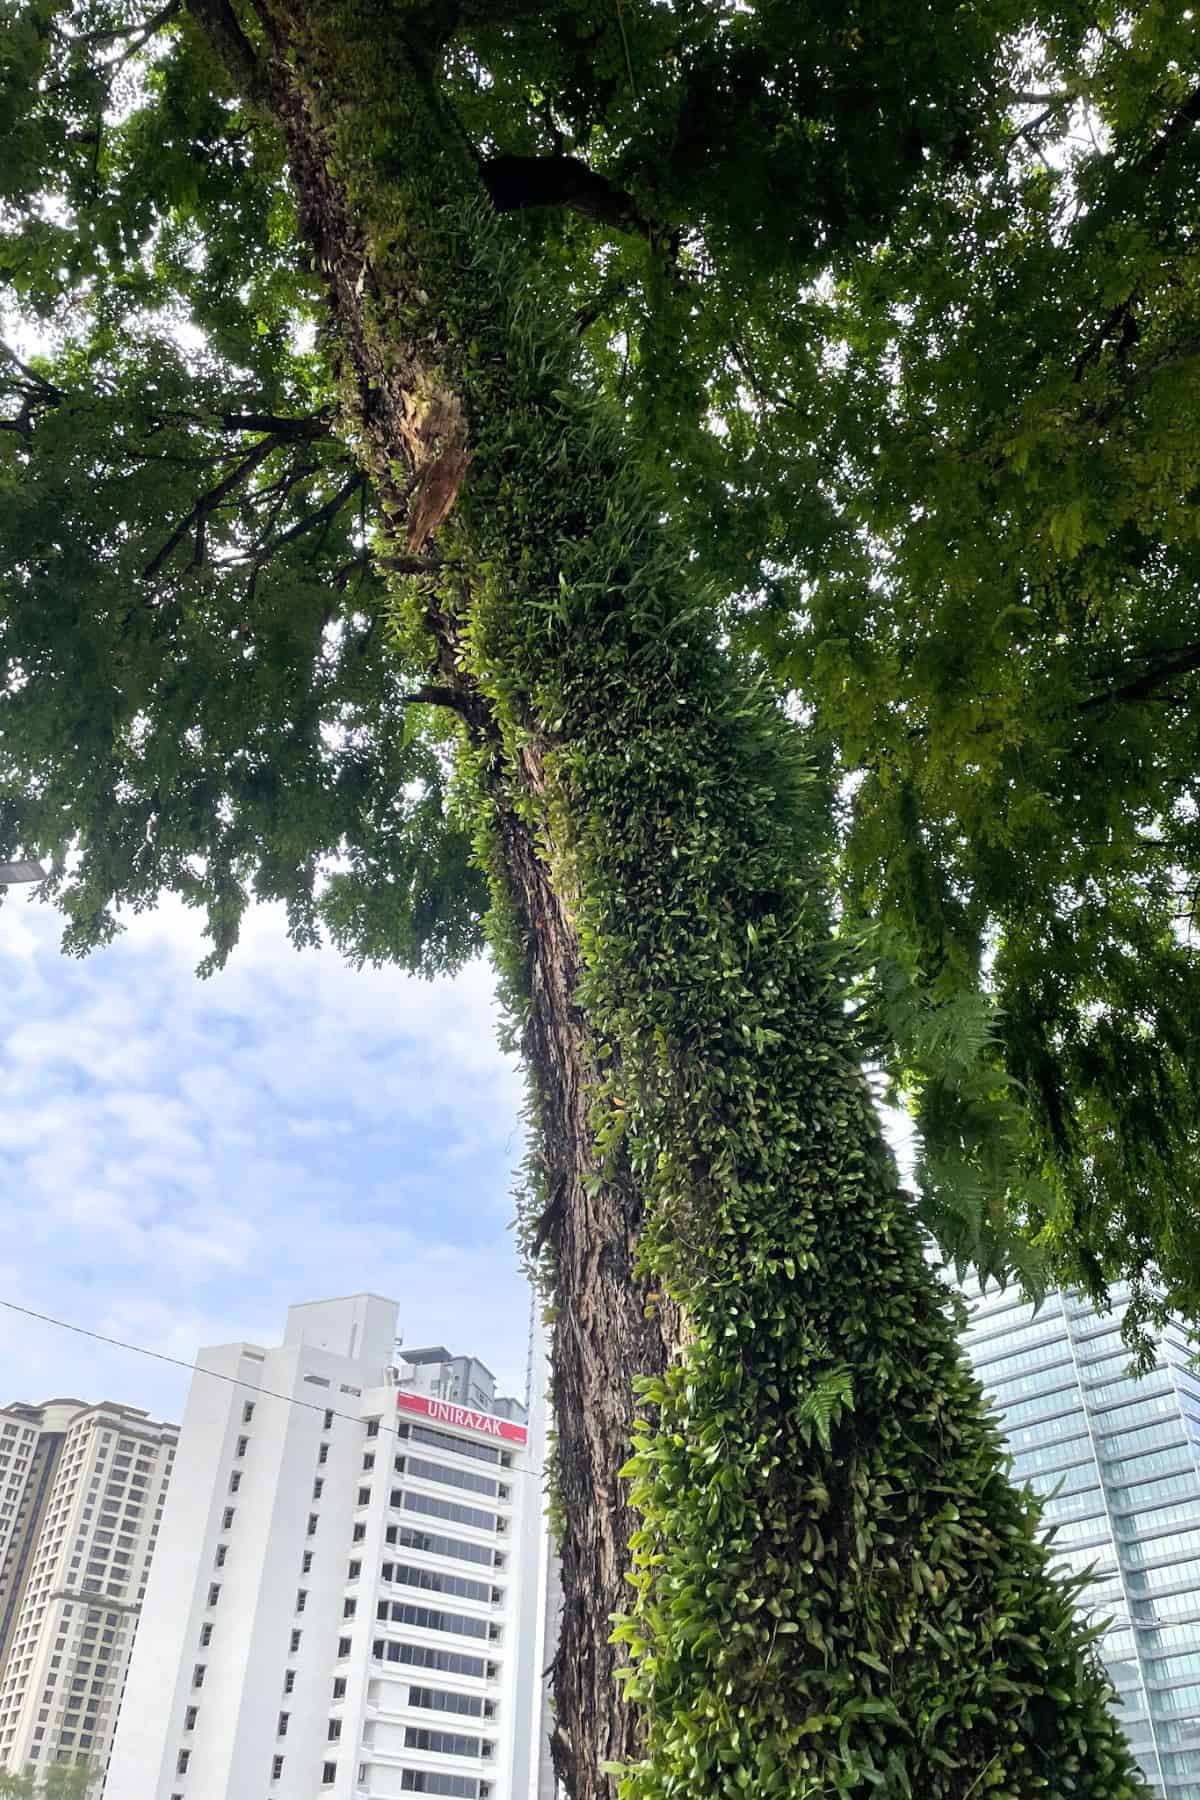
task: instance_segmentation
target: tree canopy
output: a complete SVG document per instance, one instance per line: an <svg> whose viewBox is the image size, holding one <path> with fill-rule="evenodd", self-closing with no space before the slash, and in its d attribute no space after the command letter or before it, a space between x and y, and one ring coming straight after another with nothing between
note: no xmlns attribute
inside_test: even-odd
<svg viewBox="0 0 1200 1800"><path fill-rule="evenodd" d="M750 664L793 702L841 797L831 878L873 973L863 997L863 1040L917 1111L924 1212L950 1252L1039 1282L1039 1265L1094 1292L1130 1276L1146 1313L1161 1280L1167 1304L1200 1314L1196 1156L1194 678L1200 659L1194 541L1197 156L1194 21L1167 8L905 5L879 0L848 18L842 7L462 9L444 50L444 88L498 208L517 213L600 382L625 409ZM10 4L4 56L3 269L16 343L4 354L3 839L50 855L75 949L168 887L208 909L215 965L230 948L249 893L284 900L298 941L325 924L352 955L444 968L479 947L483 893L453 803L444 723L410 700L427 682L423 648L387 642L379 572L365 552L378 498L330 429L339 378L312 279L297 269L283 156L177 6Z"/></svg>

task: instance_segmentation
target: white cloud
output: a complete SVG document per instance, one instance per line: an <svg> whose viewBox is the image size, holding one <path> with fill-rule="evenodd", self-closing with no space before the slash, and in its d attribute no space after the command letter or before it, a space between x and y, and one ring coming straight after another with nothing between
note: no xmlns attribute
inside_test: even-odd
<svg viewBox="0 0 1200 1800"><path fill-rule="evenodd" d="M13 892L0 909L0 976L9 1002L0 1031L0 1143L9 1225L0 1296L190 1362L200 1344L246 1338L276 1340L288 1302L366 1288L395 1295L407 1339L440 1338L480 1355L510 1388L523 1380L528 1299L508 1233L510 1170L521 1154L519 1072L497 1049L490 971L476 964L456 979L424 983L391 970L354 972L332 950L296 953L273 909L253 911L227 971L201 984L193 972L205 949L198 917L175 902L133 919L119 942L79 963L58 954L59 920L51 910ZM178 1416L187 1382L182 1372L0 1311L0 1391L32 1399L57 1391L116 1398Z"/></svg>

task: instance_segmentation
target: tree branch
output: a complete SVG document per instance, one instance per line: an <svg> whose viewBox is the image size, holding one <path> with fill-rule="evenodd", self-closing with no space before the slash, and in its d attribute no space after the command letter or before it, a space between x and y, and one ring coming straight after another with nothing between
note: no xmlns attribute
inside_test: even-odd
<svg viewBox="0 0 1200 1800"><path fill-rule="evenodd" d="M1158 666L1129 681L1077 703L1077 710L1083 712L1094 710L1105 705L1136 701L1152 697L1159 686L1175 677L1200 669L1200 646L1194 646L1179 652ZM1173 700L1178 700L1180 696L1168 696Z"/></svg>
<svg viewBox="0 0 1200 1800"><path fill-rule="evenodd" d="M1140 174L1149 175L1156 173L1170 152L1191 126L1200 123L1200 87L1197 87L1169 121L1160 135L1145 153L1133 163L1133 169Z"/></svg>
<svg viewBox="0 0 1200 1800"><path fill-rule="evenodd" d="M180 0L168 0L157 12L141 22L122 27L104 28L72 34L68 41L73 44L84 44L101 46L118 42L131 37L136 39L135 48L145 41L171 19L180 9Z"/></svg>
<svg viewBox="0 0 1200 1800"><path fill-rule="evenodd" d="M332 421L324 414L288 417L265 412L227 413L221 415L220 423L223 429L253 432L266 432L278 439L289 441L310 441L332 435Z"/></svg>
<svg viewBox="0 0 1200 1800"><path fill-rule="evenodd" d="M433 556L384 556L373 559L377 567L382 571L411 576L420 576L433 574L453 565Z"/></svg>
<svg viewBox="0 0 1200 1800"><path fill-rule="evenodd" d="M548 10L544 0L459 0L455 13L455 28L506 25L543 16Z"/></svg>
<svg viewBox="0 0 1200 1800"><path fill-rule="evenodd" d="M202 553L204 525L208 517L253 471L279 444L273 436L263 438L225 478L200 498L143 571L144 579L151 579L158 574L194 525L197 529L197 541Z"/></svg>
<svg viewBox="0 0 1200 1800"><path fill-rule="evenodd" d="M323 503L272 539L262 541L253 547L239 562L251 562L256 572L284 546L313 530L330 524L342 508L365 483L364 472L356 468L341 487Z"/></svg>
<svg viewBox="0 0 1200 1800"><path fill-rule="evenodd" d="M454 688L432 685L425 685L411 693L400 697L400 705L427 704L443 706L467 716L469 710L465 695Z"/></svg>
<svg viewBox="0 0 1200 1800"><path fill-rule="evenodd" d="M243 29L229 0L186 0L187 8L202 29L238 87L248 99L262 96L265 85L264 71L252 44Z"/></svg>
<svg viewBox="0 0 1200 1800"><path fill-rule="evenodd" d="M651 223L640 214L631 195L615 186L581 160L567 155L537 156L501 155L481 160L479 172L495 207L499 212L545 206L564 206L617 229L643 236L650 235Z"/></svg>
<svg viewBox="0 0 1200 1800"><path fill-rule="evenodd" d="M47 403L60 403L65 397L63 392L19 357L15 351L6 343L0 341L0 353L36 388Z"/></svg>
<svg viewBox="0 0 1200 1800"><path fill-rule="evenodd" d="M1200 333L1165 348L1161 353L1127 374L1118 393L1108 401L1085 412L1082 417L1102 426L1107 424L1137 395L1153 384L1157 377L1169 370L1179 368L1200 357Z"/></svg>
<svg viewBox="0 0 1200 1800"><path fill-rule="evenodd" d="M228 431L268 433L280 441L309 442L333 436L331 416L321 413L288 416L269 411L234 411L212 414L182 409L173 409L165 412L148 411L146 416L158 425L182 422ZM8 361L24 379L26 386L12 381L10 385L28 401L36 400L46 406L63 404L69 399L80 400L80 395L68 393L19 357L7 342L0 341L0 356Z"/></svg>
<svg viewBox="0 0 1200 1800"><path fill-rule="evenodd" d="M1073 377L1076 382L1081 380L1089 365L1098 362L1106 346L1116 335L1119 329L1121 334L1119 353L1128 350L1138 341L1141 333L1133 307L1138 297L1136 289L1128 298L1114 306L1104 320L1095 336L1077 356L1073 365Z"/></svg>

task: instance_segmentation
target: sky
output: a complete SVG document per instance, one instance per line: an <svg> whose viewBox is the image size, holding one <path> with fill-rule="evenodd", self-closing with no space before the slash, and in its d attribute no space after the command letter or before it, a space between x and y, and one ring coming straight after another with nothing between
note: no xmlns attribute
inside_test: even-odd
<svg viewBox="0 0 1200 1800"><path fill-rule="evenodd" d="M506 1390L523 1394L529 1303L510 1228L512 1172L523 1154L520 1071L498 1048L489 967L477 962L455 979L424 982L389 969L354 971L334 950L295 951L272 908L253 910L226 970L202 982L193 973L205 949L198 916L174 901L133 919L115 944L78 961L60 954L61 916L16 887L0 906L0 1173L5 1232L0 1237L0 1298L188 1362L201 1346L233 1341L279 1343L288 1303L368 1290L397 1299L405 1343L440 1342L483 1359ZM123 1401L165 1418L181 1418L188 1372L0 1309L0 1403L60 1396Z"/></svg>

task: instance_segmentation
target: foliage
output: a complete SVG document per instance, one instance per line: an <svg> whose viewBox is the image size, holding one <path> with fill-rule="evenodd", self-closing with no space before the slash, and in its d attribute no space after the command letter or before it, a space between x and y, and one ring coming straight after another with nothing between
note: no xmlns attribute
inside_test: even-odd
<svg viewBox="0 0 1200 1800"><path fill-rule="evenodd" d="M95 1791L99 1775L85 1765L54 1764L47 1768L41 1778L33 1771L20 1775L0 1772L0 1800L88 1800Z"/></svg>
<svg viewBox="0 0 1200 1800"><path fill-rule="evenodd" d="M1050 1272L1102 1296L1111 1279L1135 1281L1131 1326L1167 1307L1197 1315L1200 1217L1195 1121L1200 1082L1193 1021L1200 999L1192 937L1197 868L1195 673L1200 665L1195 517L1200 320L1195 224L1199 163L1196 21L1169 9L1144 8L1120 22L1105 14L1087 47L1048 38L1037 103L1015 110L1009 153L987 182L924 183L894 222L887 247L847 261L825 311L827 406L822 421L841 536L812 556L795 535L775 552L794 569L744 625L745 640L814 711L855 783L847 813L842 888L849 916L878 923L933 1010L991 996L996 1041L967 1092L931 1048L896 1038L889 1059L899 1085L915 1092L931 1185L949 1155L959 1167L931 1212L945 1241L972 1182L1004 1195L1009 1213L1045 1251Z"/></svg>
<svg viewBox="0 0 1200 1800"><path fill-rule="evenodd" d="M425 11L414 54L408 8L367 0L260 6L292 101L319 112L324 173L349 206L326 250L362 249L357 312L332 280L343 332L311 334L317 289L294 270L297 231L263 91L239 100L198 25L220 7L169 17L129 91L117 92L137 29L119 6L22 6L3 95L14 152L4 264L21 302L52 331L52 353L13 363L4 506L3 828L25 849L83 848L57 876L80 944L167 885L206 907L219 957L250 889L285 899L300 938L326 917L352 953L432 966L476 942L478 895L465 873L468 831L491 884L490 934L518 1002L537 924L516 910L507 821L530 828L578 935L594 1138L627 1159L642 1210L644 1267L687 1317L687 1352L646 1398L628 1474L641 1516L625 1642L646 1754L623 1778L626 1800L747 1793L1128 1800L1143 1791L1108 1712L1106 1683L1004 1464L877 1126L857 1059L872 1045L920 1102L927 1202L956 1246L1004 1245L1010 1215L1047 1231L1065 1269L1182 1268L1189 1189L1164 1221L1167 1173L1186 1171L1194 1056L1184 1028L1192 968L1165 926L1172 862L1143 854L1148 818L1174 857L1189 814L1166 820L1187 739L1124 741L1110 706L1077 705L1096 646L1138 654L1189 542L1177 493L1192 455L1153 362L1118 360L1110 331L1079 373L1047 370L1103 267L1109 286L1137 260L1117 151L1090 261L1052 219L1053 182L1006 161L1029 31L1074 70L1094 19L1070 8L823 8L654 6ZM383 415L416 343L470 419L471 474L432 555L406 584L401 469L380 466L364 386ZM404 702L438 696L431 625L446 618L483 725L458 742L451 809L445 732ZM1155 62L1134 33L1130 55L1080 64L1119 127L1133 85L1162 109ZM859 781L832 896L829 769ZM355 519L339 439L371 468L384 515ZM525 156L546 148L571 205L547 214ZM1133 444L1104 409L1136 374ZM1079 490L1105 468L1114 541ZM1150 187L1179 195L1179 170L1151 142ZM802 699L804 730L776 702L785 687Z"/></svg>
<svg viewBox="0 0 1200 1800"><path fill-rule="evenodd" d="M232 124L213 57L194 34L183 36L132 85L127 72L86 60L123 23L123 7L83 8L23 7L5 40L10 224L0 259L24 315L41 321L54 353L25 360L0 350L0 387L10 422L0 441L0 692L0 841L25 844L54 862L52 885L68 915L68 947L82 951L112 935L120 908L141 909L168 888L206 911L213 968L228 954L250 895L283 902L298 943L325 926L352 956L427 970L454 965L478 947L482 889L448 805L445 731L413 716L405 695L421 678L384 638L381 580L368 559L366 478L330 432L330 374L323 350L303 348L312 334L312 282L295 268L292 212L274 139Z"/></svg>

